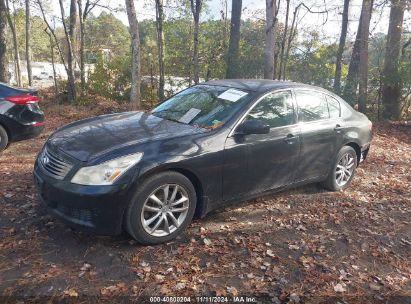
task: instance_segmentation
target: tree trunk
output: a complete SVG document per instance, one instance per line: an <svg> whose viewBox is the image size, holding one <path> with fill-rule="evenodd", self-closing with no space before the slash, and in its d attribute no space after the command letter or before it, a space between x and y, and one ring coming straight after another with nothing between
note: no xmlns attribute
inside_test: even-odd
<svg viewBox="0 0 411 304"><path fill-rule="evenodd" d="M164 59L164 48L163 44L164 40L163 27L164 16L163 9L163 0L156 0L156 18L157 40L158 55L159 71L159 81L158 96L160 101L163 101L165 98L164 88L165 82Z"/></svg>
<svg viewBox="0 0 411 304"><path fill-rule="evenodd" d="M56 71L55 67L55 63L54 46L53 41L52 34L47 31L47 29L44 30L49 37L50 49L51 56L51 60L53 72L53 76L55 93L57 96L58 92L58 87Z"/></svg>
<svg viewBox="0 0 411 304"><path fill-rule="evenodd" d="M339 47L337 52L336 61L336 66L334 82L334 91L338 94L340 94L341 88L341 75L342 61L342 57L345 45L347 33L348 25L349 2L351 0L344 0L344 4L342 16L342 24L340 38L339 43Z"/></svg>
<svg viewBox="0 0 411 304"><path fill-rule="evenodd" d="M193 15L194 21L194 30L193 37L194 35L194 40L193 61L192 59L193 66L193 71L194 83L197 84L199 83L199 62L198 58L199 40L199 21L202 4L202 0L190 0L191 6L191 10Z"/></svg>
<svg viewBox="0 0 411 304"><path fill-rule="evenodd" d="M383 117L387 119L399 120L401 115L400 100L401 94L400 77L398 69L400 59L401 41L401 37L403 24L405 4L406 0L391 0L391 6L388 32L387 37L385 58L383 72L382 102L384 106L383 111Z"/></svg>
<svg viewBox="0 0 411 304"><path fill-rule="evenodd" d="M7 19L7 15L6 8L4 0L0 0L0 82L4 82L7 83L8 81L8 67L7 56L6 39Z"/></svg>
<svg viewBox="0 0 411 304"><path fill-rule="evenodd" d="M358 83L360 59L361 41L363 24L364 22L369 24L369 20L364 20L364 2L362 8L356 36L350 60L348 73L347 75L343 92L343 97L346 101L352 105L354 105L356 101L356 94ZM369 17L371 19L371 12Z"/></svg>
<svg viewBox="0 0 411 304"><path fill-rule="evenodd" d="M288 61L292 43L297 31L297 25L296 23L300 6L300 5L295 8L295 9L293 13L293 18L289 34L284 58L283 62L283 66L282 77L284 81L286 78L286 73ZM281 80L280 76L278 80Z"/></svg>
<svg viewBox="0 0 411 304"><path fill-rule="evenodd" d="M7 13L7 17L9 26L12 32L13 43L13 47L15 64L15 74L18 87L22 86L22 79L20 63L20 57L18 48L18 44L16 32L15 21L13 23L13 20L11 16L11 13L8 0L5 0L6 7Z"/></svg>
<svg viewBox="0 0 411 304"><path fill-rule="evenodd" d="M276 4L275 0L266 0L266 20L265 37L264 60L264 79L274 79L274 56L276 35L275 31L276 17L275 19L276 13Z"/></svg>
<svg viewBox="0 0 411 304"><path fill-rule="evenodd" d="M68 98L71 103L76 103L76 93L75 82L73 62L73 49L71 35L72 23L72 18L70 17L70 32L67 28L65 20L65 15L64 11L63 0L59 0L63 26L64 31L68 49L68 58L66 67L66 71L68 75L68 88L67 86L68 94ZM76 0L71 0L70 10L73 8L73 3ZM72 11L70 11L70 15L72 15Z"/></svg>
<svg viewBox="0 0 411 304"><path fill-rule="evenodd" d="M361 38L360 49L359 77L359 89L358 110L363 113L367 112L366 111L367 96L368 82L368 51L369 29L372 10L373 2L372 0L363 0L363 4L362 13L364 17L362 20L363 21L362 26Z"/></svg>
<svg viewBox="0 0 411 304"><path fill-rule="evenodd" d="M286 15L284 29L283 38L281 42L281 49L279 57L280 58L279 71L278 78L280 81L283 73L284 65L284 55L287 38L288 27L289 13L290 4L290 0L285 0L287 1L286 10Z"/></svg>
<svg viewBox="0 0 411 304"><path fill-rule="evenodd" d="M80 55L79 53L80 61L80 69L81 89L81 95L83 96L85 95L86 87L85 72L84 51L85 28L84 27L85 18L85 14L83 14L82 4L82 0L77 0L78 10L79 21L80 31Z"/></svg>
<svg viewBox="0 0 411 304"><path fill-rule="evenodd" d="M31 1L27 0L25 2L26 13L25 18L25 22L26 42L26 61L28 77L29 86L32 86L33 79L32 74L31 61L32 57L31 44L31 31L30 10L30 2Z"/></svg>
<svg viewBox="0 0 411 304"><path fill-rule="evenodd" d="M139 110L141 107L141 95L140 91L141 77L141 72L140 49L140 41L139 36L138 23L134 4L134 0L125 0L126 8L129 24L129 31L131 36L132 44L132 80L130 97L131 109L134 110Z"/></svg>
<svg viewBox="0 0 411 304"><path fill-rule="evenodd" d="M78 16L77 11L77 5L76 0L70 0L70 6L69 27L69 34L71 42L72 48L72 54L73 68L74 70L76 65L77 51L77 41L76 37L77 27L77 20Z"/></svg>
<svg viewBox="0 0 411 304"><path fill-rule="evenodd" d="M230 27L230 31L229 46L227 60L226 78L240 78L239 67L239 53L240 31L241 20L242 4L242 0L232 1L232 7Z"/></svg>

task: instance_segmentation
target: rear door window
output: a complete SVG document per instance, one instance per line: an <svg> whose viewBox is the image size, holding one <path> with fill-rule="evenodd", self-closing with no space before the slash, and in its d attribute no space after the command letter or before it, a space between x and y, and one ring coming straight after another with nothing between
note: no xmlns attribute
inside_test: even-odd
<svg viewBox="0 0 411 304"><path fill-rule="evenodd" d="M308 122L326 119L330 118L327 102L324 94L318 92L312 91L306 90L308 91L296 91L296 97L298 109L298 118L300 122Z"/></svg>

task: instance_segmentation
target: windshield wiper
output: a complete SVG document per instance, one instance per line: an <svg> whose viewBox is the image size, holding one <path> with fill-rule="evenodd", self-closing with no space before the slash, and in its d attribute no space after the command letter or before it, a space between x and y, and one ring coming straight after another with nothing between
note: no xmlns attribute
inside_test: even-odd
<svg viewBox="0 0 411 304"><path fill-rule="evenodd" d="M176 123L186 124L176 119L169 117L165 115L162 115L160 113L168 111L167 112L181 113L179 112L181 111L177 111L161 110L163 111L152 112L151 114L157 117L171 121L178 122ZM156 115L156 114L160 114L160 115Z"/></svg>

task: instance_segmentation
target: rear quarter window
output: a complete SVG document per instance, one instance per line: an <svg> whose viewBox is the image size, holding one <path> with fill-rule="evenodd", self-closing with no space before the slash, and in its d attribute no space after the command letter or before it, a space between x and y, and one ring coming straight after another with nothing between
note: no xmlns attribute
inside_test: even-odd
<svg viewBox="0 0 411 304"><path fill-rule="evenodd" d="M330 118L339 118L341 115L341 111L340 102L336 99L328 95L326 96L329 110Z"/></svg>
<svg viewBox="0 0 411 304"><path fill-rule="evenodd" d="M341 117L350 117L352 114L354 110L355 109L353 109L349 106L343 102L340 102L341 112Z"/></svg>

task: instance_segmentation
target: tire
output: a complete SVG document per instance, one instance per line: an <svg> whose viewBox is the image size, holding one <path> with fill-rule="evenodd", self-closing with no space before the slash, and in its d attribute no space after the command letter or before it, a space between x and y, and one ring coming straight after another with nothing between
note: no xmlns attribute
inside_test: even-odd
<svg viewBox="0 0 411 304"><path fill-rule="evenodd" d="M8 139L8 135L5 129L0 125L0 153L7 147L9 138Z"/></svg>
<svg viewBox="0 0 411 304"><path fill-rule="evenodd" d="M154 175L145 180L138 188L131 201L125 213L125 227L128 233L137 241L142 244L152 245L166 242L175 238L183 232L190 223L193 217L196 207L197 198L195 188L188 178L181 174L169 171ZM155 227L159 220L161 222L156 231ZM164 199L166 191L168 191L166 203ZM152 200L153 194L158 200ZM175 200L172 199L175 191ZM169 190L164 190L167 185ZM172 212L174 219L170 217ZM166 229L168 223L169 230ZM149 222L154 218L153 222ZM173 210L179 210L174 212Z"/></svg>
<svg viewBox="0 0 411 304"><path fill-rule="evenodd" d="M348 146L344 146L338 153L335 162L332 167L325 181L322 182L322 186L327 189L333 191L341 191L349 187L354 176L357 165L357 156L356 152L352 147ZM346 163L346 170L342 170L341 168L346 160L351 160ZM342 173L338 174L337 168L339 172L343 172L344 178L340 178ZM351 173L348 178L348 172L352 172Z"/></svg>

